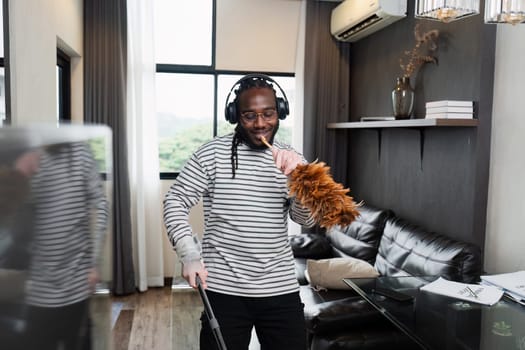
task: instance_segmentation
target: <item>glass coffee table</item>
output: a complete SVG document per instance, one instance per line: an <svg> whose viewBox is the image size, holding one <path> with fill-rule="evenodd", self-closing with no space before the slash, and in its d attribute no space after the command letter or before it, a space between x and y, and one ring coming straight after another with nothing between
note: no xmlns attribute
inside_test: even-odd
<svg viewBox="0 0 525 350"><path fill-rule="evenodd" d="M485 306L427 292L419 290L423 286L438 277L379 277L377 278L360 278L344 279L345 283L353 289L363 298L423 349L436 349L440 350L449 349L495 350L512 349L525 350L525 306L502 298L499 302L491 306Z"/></svg>

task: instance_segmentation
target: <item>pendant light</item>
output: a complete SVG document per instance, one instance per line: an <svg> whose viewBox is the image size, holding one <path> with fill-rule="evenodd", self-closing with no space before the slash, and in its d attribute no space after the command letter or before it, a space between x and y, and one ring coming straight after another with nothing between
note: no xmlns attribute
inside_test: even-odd
<svg viewBox="0 0 525 350"><path fill-rule="evenodd" d="M416 0L415 11L415 18L429 19L444 22L446 23L473 15L479 14L479 0Z"/></svg>
<svg viewBox="0 0 525 350"><path fill-rule="evenodd" d="M484 17L485 23L508 23L513 25L525 22L525 0L485 0L485 15Z"/></svg>

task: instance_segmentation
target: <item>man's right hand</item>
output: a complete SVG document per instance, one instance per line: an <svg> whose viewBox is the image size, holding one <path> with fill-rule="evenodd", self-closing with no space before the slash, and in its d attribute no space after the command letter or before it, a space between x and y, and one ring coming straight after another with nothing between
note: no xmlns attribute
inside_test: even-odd
<svg viewBox="0 0 525 350"><path fill-rule="evenodd" d="M303 157L293 150L285 149L279 149L275 147L272 147L272 153L276 166L282 171L284 175L289 176L298 165L303 163Z"/></svg>
<svg viewBox="0 0 525 350"><path fill-rule="evenodd" d="M203 262L200 260L193 260L182 264L182 275L184 279L188 281L189 285L194 288L197 288L196 280L195 276L199 274L203 288L207 288L206 280L208 273L205 267Z"/></svg>

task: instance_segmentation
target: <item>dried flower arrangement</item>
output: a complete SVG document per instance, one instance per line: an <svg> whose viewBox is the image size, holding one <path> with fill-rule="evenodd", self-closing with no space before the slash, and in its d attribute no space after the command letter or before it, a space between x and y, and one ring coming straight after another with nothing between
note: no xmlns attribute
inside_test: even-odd
<svg viewBox="0 0 525 350"><path fill-rule="evenodd" d="M405 55L408 57L408 61L405 65L402 57L400 60L400 66L403 72L403 77L409 77L425 63L432 62L437 64L437 58L432 54L438 49L437 40L439 36L439 31L435 29L422 33L420 31L420 23L417 23L414 28L414 33L416 44L413 49L409 51L405 51ZM425 46L427 50L425 54L421 53Z"/></svg>

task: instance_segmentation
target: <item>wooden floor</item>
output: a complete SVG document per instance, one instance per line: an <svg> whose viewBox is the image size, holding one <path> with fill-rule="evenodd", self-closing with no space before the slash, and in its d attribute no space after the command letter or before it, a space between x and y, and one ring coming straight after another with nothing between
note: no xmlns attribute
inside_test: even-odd
<svg viewBox="0 0 525 350"><path fill-rule="evenodd" d="M112 311L112 334L114 350L141 350L145 349L152 350L189 350L198 349L198 336L200 328L200 315L203 309L201 299L196 291L190 290L172 292L171 286L162 288L151 288L144 292L122 297L111 297Z"/></svg>
<svg viewBox="0 0 525 350"><path fill-rule="evenodd" d="M95 337L100 344L96 344L95 349L126 350L199 350L200 317L203 310L203 304L198 292L188 287L184 280L181 284L173 283L179 287L150 288L145 292L122 297L116 297L102 298L103 302L97 304L99 312L95 307L95 318L99 315L97 322L101 324ZM252 332L252 338L248 350L261 350L254 330ZM111 317L101 317L100 309L111 309ZM104 335L104 329L111 327L110 335ZM108 337L113 338L106 342L100 339ZM105 322L100 322L102 318L106 319L111 318ZM103 327L110 322L109 327Z"/></svg>

